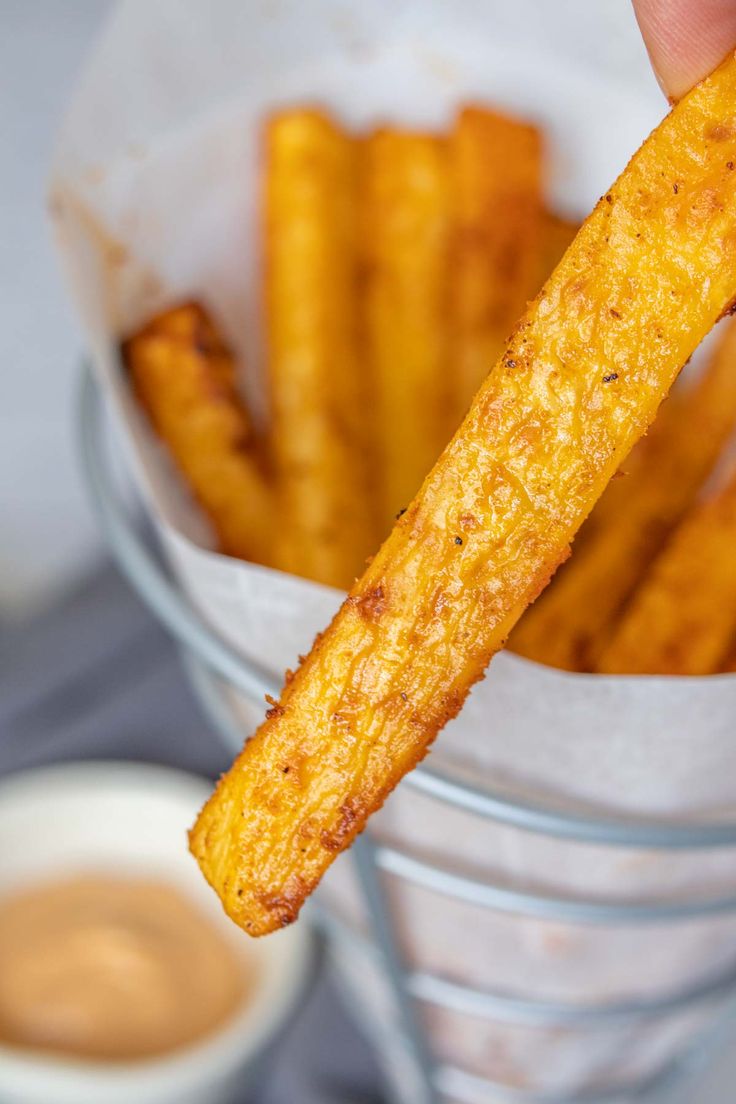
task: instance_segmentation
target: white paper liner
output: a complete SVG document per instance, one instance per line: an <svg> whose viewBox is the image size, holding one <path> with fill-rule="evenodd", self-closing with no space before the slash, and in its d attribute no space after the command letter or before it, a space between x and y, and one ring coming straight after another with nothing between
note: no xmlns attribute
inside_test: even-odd
<svg viewBox="0 0 736 1104"><path fill-rule="evenodd" d="M117 353L118 337L167 304L194 295L211 307L243 361L242 384L262 411L258 207L260 126L273 107L306 102L325 104L353 126L388 120L439 127L463 100L482 99L536 118L549 134L551 199L562 211L588 210L664 111L630 18L620 5L493 3L488 0L375 0L361 5L330 0L256 2L167 0L146 4L122 3L87 68L61 133L51 181L51 208L64 264L99 378L118 415L144 495L181 583L203 617L242 653L280 672L292 664L339 605L338 592L213 553L208 526L192 506L126 389ZM440 740L430 763L464 773L467 779L573 808L653 816L736 816L736 680L591 678L556 672L503 653ZM485 912L391 880L390 896L404 948L412 962L456 980L550 998L592 1000L671 990L726 966L736 957L736 921L726 918L653 927L586 928ZM528 890L621 900L725 891L736 883L736 855L729 851L661 855L561 842L494 825L403 788L391 799L375 825L383 836L459 870ZM436 1010L427 1017L440 1053L470 1068L541 1088L574 1088L630 1066L640 1072L652 1067L693 1025L687 1017L638 1029L635 1048L624 1030L575 1033L487 1024ZM337 863L322 893L359 927L361 922L347 858ZM258 711L245 706L244 734L257 723Z"/></svg>

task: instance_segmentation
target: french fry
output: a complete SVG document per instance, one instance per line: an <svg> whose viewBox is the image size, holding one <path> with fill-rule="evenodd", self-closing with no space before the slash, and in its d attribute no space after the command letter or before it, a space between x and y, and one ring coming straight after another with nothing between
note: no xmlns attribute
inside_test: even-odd
<svg viewBox="0 0 736 1104"><path fill-rule="evenodd" d="M459 113L450 140L450 160L453 200L453 240L451 266L452 381L457 401L452 412L453 432L465 414L476 391L500 355L513 326L529 300L540 288L539 270L543 235L541 186L542 166L541 133L533 126L484 108L469 105Z"/></svg>
<svg viewBox="0 0 736 1104"><path fill-rule="evenodd" d="M397 512L411 501L452 432L447 420L448 387L448 333L447 316L449 205L447 147L441 139L424 134L386 128L373 133L365 142L362 236L364 275L365 342L368 372L374 389L376 440L381 481L380 505L382 529L388 532Z"/></svg>
<svg viewBox="0 0 736 1104"><path fill-rule="evenodd" d="M602 673L625 674L705 675L715 673L728 658L736 625L736 475L723 490L694 509L681 523L639 587L612 638L602 653L596 668Z"/></svg>
<svg viewBox="0 0 736 1104"><path fill-rule="evenodd" d="M367 485L364 376L357 349L356 194L357 144L325 116L313 110L295 110L273 118L267 128L266 213L266 301L273 451L280 492L279 536L283 569L331 585L347 588L360 573L377 540Z"/></svg>
<svg viewBox="0 0 736 1104"><path fill-rule="evenodd" d="M579 223L564 218L548 211L544 211L542 218L541 238L539 258L539 268L537 278L537 287L540 288L559 262L574 238L579 228Z"/></svg>
<svg viewBox="0 0 736 1104"><path fill-rule="evenodd" d="M272 566L273 556L270 521L273 511L272 493L267 483L249 413L237 390L234 360L203 308L193 302L162 313L123 344L123 353L137 397L215 531L221 552Z"/></svg>
<svg viewBox="0 0 736 1104"><path fill-rule="evenodd" d="M611 483L581 534L581 544L547 592L528 611L509 640L510 649L530 659L568 670L595 670L598 655L605 648L616 621L643 574L659 552L669 534L690 507L736 424L736 324L724 321L721 338L700 379L683 393L678 388L664 407L650 435L637 448L627 464L629 473Z"/></svg>
<svg viewBox="0 0 736 1104"><path fill-rule="evenodd" d="M525 607L538 594L568 550L570 540L630 448L647 427L680 368L736 294L736 172L736 62L731 58L676 105L594 210L541 293L522 318L495 369L485 381L464 422L385 543L301 665L203 809L191 833L191 848L231 918L255 936L290 923L338 853L347 847L404 774L422 759L440 728L454 715Z"/></svg>
<svg viewBox="0 0 736 1104"><path fill-rule="evenodd" d="M725 661L720 668L720 673L736 673L736 647L732 646L729 650Z"/></svg>

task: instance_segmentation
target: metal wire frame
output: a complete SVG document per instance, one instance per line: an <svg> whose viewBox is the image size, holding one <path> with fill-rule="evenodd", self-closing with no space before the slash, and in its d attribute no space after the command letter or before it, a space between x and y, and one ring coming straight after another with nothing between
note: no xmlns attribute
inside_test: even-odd
<svg viewBox="0 0 736 1104"><path fill-rule="evenodd" d="M530 1000L506 994L480 991L406 968L393 932L381 871L455 898L495 910L582 924L656 924L736 912L736 893L711 898L655 901L592 901L521 892L491 882L467 878L375 841L367 831L350 850L378 953L385 967L406 1048L418 1073L422 1099L414 1093L411 1104L437 1104L442 1092L473 1104L492 1093L527 1104L606 1104L617 1100L661 1100L688 1071L699 1067L697 1060L731 1020L731 1012L692 1049L644 1082L564 1096L515 1090L449 1066L436 1066L431 1057L418 1015L418 1000L510 1022L559 1025L592 1025L615 1020L656 1017L736 993L736 969L675 992L641 1000L578 1005ZM152 611L179 643L191 680L207 713L230 747L239 747L243 735L218 683L220 679L258 705L281 688L274 674L243 658L206 627L140 537L116 491L102 434L102 404L89 368L84 371L80 388L78 426L83 472L97 517L120 569ZM423 765L408 776L405 782L443 802L506 825L559 838L618 847L675 850L736 846L736 823L657 823L569 814L464 784ZM330 916L323 921L335 933L339 922ZM404 1101L400 1086L393 1086L396 1101Z"/></svg>

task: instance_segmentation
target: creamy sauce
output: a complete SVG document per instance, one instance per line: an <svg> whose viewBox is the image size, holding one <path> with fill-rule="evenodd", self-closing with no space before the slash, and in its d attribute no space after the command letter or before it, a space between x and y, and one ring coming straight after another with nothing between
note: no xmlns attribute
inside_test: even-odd
<svg viewBox="0 0 736 1104"><path fill-rule="evenodd" d="M32 887L0 901L0 1043L94 1059L125 1060L149 1057L182 1047L214 1030L240 1006L250 981L242 959L213 925L179 890L150 879L86 875Z"/></svg>

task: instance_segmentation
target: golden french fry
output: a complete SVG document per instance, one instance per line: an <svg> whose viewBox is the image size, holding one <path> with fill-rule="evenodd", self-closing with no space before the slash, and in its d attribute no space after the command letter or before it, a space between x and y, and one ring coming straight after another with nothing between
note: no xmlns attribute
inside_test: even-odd
<svg viewBox="0 0 736 1104"><path fill-rule="evenodd" d="M579 228L579 223L562 217L548 211L543 211L542 222L537 284L540 288L562 257L574 238Z"/></svg>
<svg viewBox="0 0 736 1104"><path fill-rule="evenodd" d="M365 342L367 369L374 389L376 441L380 479L381 524L386 533L397 513L411 501L451 434L446 415L449 395L447 311L449 206L447 151L444 141L424 134L386 128L373 133L364 143L364 181L362 211L362 250L364 269Z"/></svg>
<svg viewBox="0 0 736 1104"><path fill-rule="evenodd" d="M540 133L534 126L481 107L469 106L460 111L450 138L450 164L453 204L453 232L450 303L452 335L451 377L456 399L451 430L455 430L482 381L498 359L513 326L529 300L540 288L539 270L543 236L541 184L542 170L542 147Z"/></svg>
<svg viewBox="0 0 736 1104"><path fill-rule="evenodd" d="M356 175L357 144L321 112L296 109L273 118L266 129L266 299L273 450L280 493L279 537L283 569L331 585L347 588L361 571L376 542L368 480L365 429L364 369L357 354Z"/></svg>
<svg viewBox="0 0 736 1104"><path fill-rule="evenodd" d="M698 506L683 520L637 590L613 636L601 653L597 668L602 673L627 674L703 675L715 673L728 658L736 626L736 482L735 476L724 489Z"/></svg>
<svg viewBox="0 0 736 1104"><path fill-rule="evenodd" d="M594 210L540 295L523 316L498 363L481 388L466 419L371 564L282 693L200 814L191 834L191 848L230 916L253 936L291 922L336 855L348 846L400 779L425 755L438 730L457 712L524 608L546 584L578 527L637 438L644 432L682 365L736 293L736 151L736 61L730 59L675 106Z"/></svg>
<svg viewBox="0 0 736 1104"><path fill-rule="evenodd" d="M632 592L670 533L689 508L736 425L736 325L724 322L720 342L698 381L683 392L678 389L668 401L652 431L626 463L630 473L611 483L581 534L581 542L559 577L524 617L510 638L509 647L520 655L554 666L572 670L594 670L599 652L605 648L616 621Z"/></svg>
<svg viewBox="0 0 736 1104"><path fill-rule="evenodd" d="M736 672L736 648L732 647L728 650L726 661L719 667L720 673L732 673Z"/></svg>
<svg viewBox="0 0 736 1104"><path fill-rule="evenodd" d="M274 503L267 483L249 413L237 390L234 360L202 307L192 302L163 313L124 343L123 352L135 393L213 527L223 553L273 566L273 554L270 522Z"/></svg>

